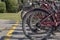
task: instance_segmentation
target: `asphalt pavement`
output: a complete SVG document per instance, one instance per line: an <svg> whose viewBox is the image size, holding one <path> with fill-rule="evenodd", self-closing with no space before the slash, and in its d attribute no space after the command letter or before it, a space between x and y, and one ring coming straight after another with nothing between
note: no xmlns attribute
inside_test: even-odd
<svg viewBox="0 0 60 40"><path fill-rule="evenodd" d="M0 20L0 40L29 40L24 34L22 28L22 22L16 23L16 21L10 20ZM57 32L55 33L56 35L49 38L48 40L60 40L60 32ZM13 29L10 28L14 27L13 28ZM19 25L16 25L17 24ZM13 32L13 30L14 30L14 31Z"/></svg>
<svg viewBox="0 0 60 40"><path fill-rule="evenodd" d="M16 23L16 21L10 20L1 20L0 18L0 40L4 40L4 36L6 36L11 27Z"/></svg>

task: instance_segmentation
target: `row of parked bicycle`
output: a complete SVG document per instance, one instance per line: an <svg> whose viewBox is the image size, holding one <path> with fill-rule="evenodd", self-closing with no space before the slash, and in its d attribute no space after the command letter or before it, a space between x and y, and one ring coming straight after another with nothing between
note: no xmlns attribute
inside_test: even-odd
<svg viewBox="0 0 60 40"><path fill-rule="evenodd" d="M22 10L21 11L22 25L22 29L26 37L30 39L31 40L38 40L36 39L43 40L47 40L51 35L55 35L55 31L57 30L60 31L59 28L60 30L60 1L48 0L42 0L40 1L36 1L32 2L28 1L29 2L25 5L24 5ZM28 4L28 5L27 6L27 4ZM31 30L28 30L29 29Z"/></svg>

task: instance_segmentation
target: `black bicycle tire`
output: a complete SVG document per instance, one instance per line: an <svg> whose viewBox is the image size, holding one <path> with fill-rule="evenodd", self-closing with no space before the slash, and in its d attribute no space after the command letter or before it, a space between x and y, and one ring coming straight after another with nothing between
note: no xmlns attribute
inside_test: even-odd
<svg viewBox="0 0 60 40"><path fill-rule="evenodd" d="M36 9L33 9L26 13L22 20L23 20L22 23L22 28L25 35L25 36L29 37L29 39L33 40L26 32L25 28L25 24L23 23L26 23L27 17L28 19L31 14L32 16L32 12L30 15L29 12L39 10L37 11L42 11L48 13L49 14L47 11L39 8L34 8Z"/></svg>

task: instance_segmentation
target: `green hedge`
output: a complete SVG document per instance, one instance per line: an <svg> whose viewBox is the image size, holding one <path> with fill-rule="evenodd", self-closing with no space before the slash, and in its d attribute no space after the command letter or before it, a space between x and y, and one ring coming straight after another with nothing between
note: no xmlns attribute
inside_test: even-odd
<svg viewBox="0 0 60 40"><path fill-rule="evenodd" d="M4 2L0 2L0 13L2 13L6 12L6 6Z"/></svg>
<svg viewBox="0 0 60 40"><path fill-rule="evenodd" d="M18 0L7 0L6 3L6 7L8 12L17 12L18 10Z"/></svg>

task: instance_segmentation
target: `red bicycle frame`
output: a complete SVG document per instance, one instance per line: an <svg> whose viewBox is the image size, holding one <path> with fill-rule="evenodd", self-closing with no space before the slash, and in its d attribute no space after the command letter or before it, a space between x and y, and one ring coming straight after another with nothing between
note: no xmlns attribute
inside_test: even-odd
<svg viewBox="0 0 60 40"><path fill-rule="evenodd" d="M58 9L57 12L53 13L55 12L53 12L41 21L40 24L44 26L46 25L49 26L53 26L51 25L56 26L58 26L60 23L60 13ZM47 3L43 3L41 6L42 8L46 10L50 10L51 12L50 8L51 10L51 5L50 5ZM51 15L54 21L49 21L47 20L50 16L51 17ZM39 17L44 17L42 16L41 16Z"/></svg>

